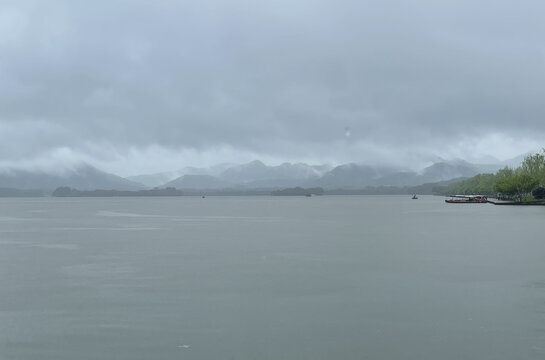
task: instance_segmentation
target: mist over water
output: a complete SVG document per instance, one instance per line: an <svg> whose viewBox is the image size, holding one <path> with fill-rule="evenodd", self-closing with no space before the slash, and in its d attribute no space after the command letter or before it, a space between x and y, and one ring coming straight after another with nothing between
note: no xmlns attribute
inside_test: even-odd
<svg viewBox="0 0 545 360"><path fill-rule="evenodd" d="M542 359L545 354L545 242L542 231L545 208L444 204L443 198L422 196L416 201L407 196L309 197L64 198L0 199L0 359L242 359Z"/></svg>

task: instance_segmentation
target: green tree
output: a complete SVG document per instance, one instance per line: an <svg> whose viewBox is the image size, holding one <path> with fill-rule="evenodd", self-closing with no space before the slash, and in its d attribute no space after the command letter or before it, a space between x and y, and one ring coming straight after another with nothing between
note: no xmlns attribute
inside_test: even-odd
<svg viewBox="0 0 545 360"><path fill-rule="evenodd" d="M519 195L525 195L529 193L539 185L539 180L533 176L526 174L520 174L515 177L515 181L517 185L517 191Z"/></svg>
<svg viewBox="0 0 545 360"><path fill-rule="evenodd" d="M545 149L542 149L542 152L537 154L531 155L526 156L520 167L521 173L529 175L533 177L539 181L539 185L545 185Z"/></svg>
<svg viewBox="0 0 545 360"><path fill-rule="evenodd" d="M484 173L486 174L479 174L471 178L460 181L450 185L444 189L441 190L441 193L447 194L472 194L491 195L495 193L494 186L496 182L496 176L493 174Z"/></svg>
<svg viewBox="0 0 545 360"><path fill-rule="evenodd" d="M497 191L505 195L517 196L516 197L521 200L523 196L526 195L539 185L539 181L535 178L527 174L521 173L523 174L518 174L508 177L504 177L498 180L493 188Z"/></svg>
<svg viewBox="0 0 545 360"><path fill-rule="evenodd" d="M493 193L494 191L494 185L496 181L496 176L493 174L479 174L474 177L475 182L474 193L488 195Z"/></svg>
<svg viewBox="0 0 545 360"><path fill-rule="evenodd" d="M498 181L505 178L511 177L515 175L515 171L512 169L508 167L504 167L504 168L497 171L496 173L496 177L497 181Z"/></svg>
<svg viewBox="0 0 545 360"><path fill-rule="evenodd" d="M501 193L503 195L509 195L507 196L514 195L516 192L516 187L514 183L514 177L512 176L510 177L504 177L499 179L494 186L494 190L497 192Z"/></svg>

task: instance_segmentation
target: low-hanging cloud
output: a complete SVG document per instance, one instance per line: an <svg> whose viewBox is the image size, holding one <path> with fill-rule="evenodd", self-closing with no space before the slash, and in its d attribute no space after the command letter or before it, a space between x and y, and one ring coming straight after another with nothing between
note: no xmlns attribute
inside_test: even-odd
<svg viewBox="0 0 545 360"><path fill-rule="evenodd" d="M408 152L411 159L438 156L465 156L467 147L475 150L469 156L509 157L534 149L545 136L545 44L542 39L545 23L539 17L545 10L541 1L401 1L280 1L260 4L249 1L97 1L91 2L55 1L27 1L0 3L0 58L0 141L0 161L43 159L43 155L63 148L87 161L120 166L124 161L141 170L167 152L182 166L205 162L242 161L249 158L343 162L401 161ZM498 143L491 138L507 140L508 147ZM135 151L148 157L132 157ZM97 147L108 150L97 154Z"/></svg>

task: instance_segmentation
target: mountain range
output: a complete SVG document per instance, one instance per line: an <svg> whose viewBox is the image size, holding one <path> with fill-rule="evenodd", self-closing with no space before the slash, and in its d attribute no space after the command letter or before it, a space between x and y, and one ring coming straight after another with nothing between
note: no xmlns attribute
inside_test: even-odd
<svg viewBox="0 0 545 360"><path fill-rule="evenodd" d="M145 174L125 178L105 172L86 164L55 172L6 169L0 172L0 188L35 189L51 191L61 186L65 186L81 190L107 189L112 190L140 190L158 187L174 187L179 189L208 190L231 189L239 190L266 189L274 189L299 186L304 187L322 187L326 189L359 189L369 186L387 186L404 187L470 177L482 172L494 172L506 166L517 166L523 158L522 156L507 162L499 162L495 164L474 164L463 160L439 161L419 171L387 166L379 166L351 163L333 167L326 165L310 165L302 163L286 163L275 166L269 166L258 160L239 165L222 164L207 168L187 167L179 170L154 174Z"/></svg>
<svg viewBox="0 0 545 360"><path fill-rule="evenodd" d="M333 167L286 163L278 166L268 166L259 161L255 161L245 164L233 166L214 176L210 175L186 174L161 185L165 187L174 187L184 189L223 189L227 188L248 189L262 189L300 186L305 187L322 187L326 189L356 189L368 186L411 186L454 179L471 177L481 172L494 172L503 167L503 164L491 165L476 165L462 160L437 162L419 172L391 167L383 166L375 166L351 163Z"/></svg>
<svg viewBox="0 0 545 360"><path fill-rule="evenodd" d="M104 172L96 168L86 164L82 164L73 168L64 169L61 171L28 170L14 169L5 169L0 172L0 188L25 189L38 189L50 191L62 186L72 187L81 190L107 189L126 190L142 190L148 188L141 184L110 173Z"/></svg>

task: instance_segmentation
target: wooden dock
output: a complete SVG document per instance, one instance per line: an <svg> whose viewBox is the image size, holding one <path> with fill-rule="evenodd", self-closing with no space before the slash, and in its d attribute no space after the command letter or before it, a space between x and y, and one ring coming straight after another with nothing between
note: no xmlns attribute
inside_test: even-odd
<svg viewBox="0 0 545 360"><path fill-rule="evenodd" d="M496 205L523 205L527 206L528 205L532 205L545 206L545 201L541 200L531 201L513 201L495 200L497 201L488 200L488 202L493 204Z"/></svg>

